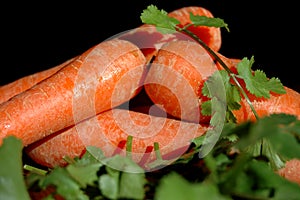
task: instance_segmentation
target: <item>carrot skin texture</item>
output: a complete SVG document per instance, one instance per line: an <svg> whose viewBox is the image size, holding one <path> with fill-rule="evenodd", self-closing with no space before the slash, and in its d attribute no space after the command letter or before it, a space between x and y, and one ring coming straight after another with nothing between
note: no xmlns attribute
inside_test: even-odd
<svg viewBox="0 0 300 200"><path fill-rule="evenodd" d="M132 42L138 46L143 52L146 58L149 63L153 57L157 55L158 50L160 49L162 45L168 42L179 40L189 40L194 41L194 39L188 35L184 33L178 32L166 34L161 33L157 30L156 26L148 24L142 24L141 26L134 29L125 33L120 35L118 38L127 40ZM195 34L205 43L213 50L217 52L221 47L221 32L220 28L203 26L191 26L187 29ZM202 7L198 6L190 6L186 7L183 7L172 11L168 13L168 16L176 19L180 22L179 27L182 27L188 24L191 24L190 16L190 12L196 15L210 17L214 17L212 13L208 10Z"/></svg>
<svg viewBox="0 0 300 200"><path fill-rule="evenodd" d="M221 46L221 32L220 28L215 27L199 26L192 26L188 27L188 31L189 30L195 34L205 43L213 50L217 52L220 50ZM179 22L180 20L180 26L182 27L191 24L190 15L191 12L195 15L204 16L213 18L214 17L212 13L207 9L202 7L196 6L189 6L187 7L183 7L172 11L168 13L168 16L171 17L176 18Z"/></svg>
<svg viewBox="0 0 300 200"><path fill-rule="evenodd" d="M286 162L285 166L277 171L278 174L283 177L292 182L294 182L300 185L300 160L295 158L287 161Z"/></svg>
<svg viewBox="0 0 300 200"><path fill-rule="evenodd" d="M292 115L296 116L299 121L300 119L300 93L292 89L285 86L284 87L287 93L281 95L275 94L271 94L269 99L263 98L259 98L251 96L250 97L251 102L259 117L267 116L271 114L279 113L283 113ZM234 110L233 113L237 120L237 123L241 123L249 120L252 121L256 121L256 119L249 105L244 98L243 98L241 102L241 108L238 110Z"/></svg>
<svg viewBox="0 0 300 200"><path fill-rule="evenodd" d="M284 86L286 93L284 94L276 94L271 92L270 98L260 98L253 95L249 93L245 87L245 81L239 80L241 85L244 89L252 104L259 117L267 116L271 114L279 113L283 113L287 114L294 115L300 120L300 93L293 89L288 87ZM233 113L236 118L238 124L249 120L252 121L256 121L254 114L244 96L241 101L241 108L238 110L233 110ZM242 61L242 59L236 58L228 58L220 53L216 53L233 73L237 73L237 67L238 63ZM218 61L216 64L220 70L224 69Z"/></svg>
<svg viewBox="0 0 300 200"><path fill-rule="evenodd" d="M145 89L150 98L155 103L164 108L165 111L171 115L181 119L196 122L198 118L200 123L208 123L210 118L201 116L200 109L201 103L206 100L201 93L201 89L205 80L216 71L224 69L218 62L214 61L199 50L195 42L187 41L172 41L162 46L152 64L145 80ZM251 94L247 94L251 101L259 117L261 117L275 113L283 113L295 115L300 120L300 94L292 89L285 87L287 94L280 94L271 93L271 99L262 98L258 98ZM233 113L237 119L237 124L249 120L255 120L255 117L249 105L243 97L240 110L234 110ZM236 73L236 66L242 60L235 58L228 58L221 54L217 53L219 57L223 60L233 73ZM245 87L243 82L239 83ZM195 58L193 55L196 52ZM210 63L215 62L215 64Z"/></svg>
<svg viewBox="0 0 300 200"><path fill-rule="evenodd" d="M200 116L200 108L202 95L201 91L204 81L218 69L211 57L198 43L191 41L178 40L166 43L162 47L151 65L146 77L144 86L146 92L152 101L162 107L169 114L177 118L189 121L198 122L203 122L207 123L209 120L204 116Z"/></svg>
<svg viewBox="0 0 300 200"><path fill-rule="evenodd" d="M259 117L267 116L268 115L278 113L284 113L294 115L300 120L300 94L295 90L291 88L284 86L286 93L284 94L276 94L271 92L270 98L259 98L249 93L245 87L245 81L239 80L241 85L244 89ZM234 110L233 113L237 120L237 123L241 123L249 120L252 121L256 121L255 117L248 103L243 96L241 103L241 108L238 110ZM238 63L242 61L242 59L236 58L228 58L220 53L216 53L233 73L237 73L237 67ZM218 61L216 64L220 70L224 69Z"/></svg>
<svg viewBox="0 0 300 200"><path fill-rule="evenodd" d="M28 90L23 92L0 105L0 140L8 135L14 135L22 140L24 147L44 137L74 124L97 113L107 110L124 102L135 96L145 71L145 58L141 51L133 44L124 40L110 40L101 43L86 51L75 60L50 77L42 81Z"/></svg>
<svg viewBox="0 0 300 200"><path fill-rule="evenodd" d="M126 141L128 136L133 136L132 145L132 159L137 163L146 157L146 161L144 161L144 165L156 159L153 149L154 142L158 142L160 146L160 151L162 155L177 158L185 152L194 138L202 135L207 131L208 127L195 123L190 123L163 117L152 116L138 112L117 108L103 112L92 118L85 120L73 127L54 136L50 135L49 138L45 138L32 144L25 148L26 153L39 164L50 167L59 166L64 166L68 163L62 157L67 156L73 157L81 156L87 146L99 146L107 157L113 156L115 151L125 157L127 151L117 146L124 141ZM147 149L150 150L147 154Z"/></svg>
<svg viewBox="0 0 300 200"><path fill-rule="evenodd" d="M38 72L21 78L2 86L0 86L0 104L8 100L14 96L30 88L45 79L51 76L65 66L71 62L76 59L76 57L68 60L56 66L43 71Z"/></svg>

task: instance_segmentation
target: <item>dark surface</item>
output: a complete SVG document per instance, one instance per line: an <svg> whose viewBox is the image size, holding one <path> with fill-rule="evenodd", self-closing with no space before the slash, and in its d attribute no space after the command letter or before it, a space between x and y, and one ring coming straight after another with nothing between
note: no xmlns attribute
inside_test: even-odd
<svg viewBox="0 0 300 200"><path fill-rule="evenodd" d="M299 80L297 70L299 65L298 56L299 35L296 30L298 26L296 1L272 2L272 4L261 1L235 1L221 0L173 1L169 0L153 1L138 1L124 0L122 1L106 1L102 6L100 1L84 1L84 3L55 3L51 1L32 4L11 2L1 6L3 13L1 19L1 64L0 85L7 83L29 74L52 67L82 53L90 47L114 35L141 25L140 14L148 5L153 4L164 10L169 11L186 6L198 5L209 9L215 17L222 18L229 25L230 33L222 29L222 47L220 51L225 56L238 58L254 56L256 67L265 71L268 77L279 77L286 86L299 90Z"/></svg>

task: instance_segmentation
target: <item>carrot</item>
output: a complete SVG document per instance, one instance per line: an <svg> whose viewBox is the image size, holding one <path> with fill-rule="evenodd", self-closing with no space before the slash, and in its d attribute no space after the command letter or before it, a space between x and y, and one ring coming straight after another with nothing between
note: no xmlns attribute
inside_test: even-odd
<svg viewBox="0 0 300 200"><path fill-rule="evenodd" d="M265 98L259 98L251 94L245 89L246 93L250 100L259 117L261 117L276 113L284 113L294 115L300 120L300 93L288 87L284 86L286 93L281 95L272 93L269 99ZM247 121L247 120L254 121L256 120L248 102L243 97L241 103L241 108L238 110L234 110L233 113L237 120L237 123L241 123ZM233 73L237 72L236 68L241 59L237 58L228 58L220 53L216 53L222 60L230 69ZM224 69L217 61L217 65L219 69ZM239 83L245 88L244 82L242 81Z"/></svg>
<svg viewBox="0 0 300 200"><path fill-rule="evenodd" d="M150 63L152 59L156 54L157 50L157 45L161 43L162 43L164 38L162 33L158 32L154 26L145 24L138 27L136 28L121 34L117 37L119 39L126 40L131 42L138 46L146 57L147 63ZM174 38L174 37L175 36L171 37Z"/></svg>
<svg viewBox="0 0 300 200"><path fill-rule="evenodd" d="M156 159L153 145L156 141L160 147L160 153L164 159L170 159L170 162L182 155L186 151L190 144L192 139L205 133L208 128L196 123L190 123L163 117L153 116L129 110L121 109L117 108L103 112L92 118L85 120L73 127L59 133L51 135L26 147L25 152L36 162L42 165L50 167L60 166L64 166L68 163L63 159L65 155L72 158L79 157L84 153L87 146L96 146L101 148L106 157L114 156L117 153L124 156L128 153L124 147L127 140L128 136L132 136L132 150L131 154L134 161L145 167Z"/></svg>
<svg viewBox="0 0 300 200"><path fill-rule="evenodd" d="M300 119L300 93L292 89L285 86L286 93L281 95L275 94L271 94L270 98L269 99L263 98L259 98L249 95L251 102L259 117L265 116L276 113L284 113L294 115L299 119ZM248 120L252 121L256 120L254 115L249 105L246 101L244 97L241 102L241 108L238 110L234 110L233 113L237 120L237 123L241 123Z"/></svg>
<svg viewBox="0 0 300 200"><path fill-rule="evenodd" d="M202 95L201 91L204 81L218 69L211 57L202 46L195 42L191 41L178 40L166 43L162 46L152 64L146 77L144 85L146 92L152 101L160 106L169 114L177 118L190 121L204 123L208 122L208 118L200 115L200 108Z"/></svg>
<svg viewBox="0 0 300 200"><path fill-rule="evenodd" d="M189 30L195 34L207 45L213 50L217 52L220 50L221 46L221 32L220 28L203 26L191 26L187 28ZM190 15L191 12L195 15L210 17L214 17L212 13L207 9L199 6L187 6L189 7L184 7L180 8L168 13L168 16L175 18L180 21L180 26L182 27L188 24L191 24Z"/></svg>
<svg viewBox="0 0 300 200"><path fill-rule="evenodd" d="M210 56L199 45L194 42L188 41L174 41L165 44L158 53L150 68L149 72L146 77L145 84L145 90L152 101L160 106L169 114L178 118L185 120L203 123L207 123L210 118L201 116L200 106L205 99L201 93L202 86L207 77L217 70L222 69L222 66L218 63L214 64ZM259 116L265 116L274 113L283 113L295 115L300 119L300 94L292 89L285 87L287 93L280 95L272 93L270 99L262 98L258 98L253 95L248 94L254 108ZM248 120L254 120L255 117L248 103L243 97L241 104L241 109L233 111L238 123ZM217 53L220 57L229 67L233 72L236 71L236 65L240 60L235 58L231 59L227 58L221 54Z"/></svg>
<svg viewBox="0 0 300 200"><path fill-rule="evenodd" d="M193 40L191 37L183 33L178 32L170 34L163 34L156 29L155 25L143 24L141 26L129 31L123 33L118 36L119 39L123 39L132 42L138 46L144 54L149 64L153 57L157 55L158 50L160 49L162 45L168 42L179 40ZM220 50L221 44L221 33L220 28L209 27L203 26L191 26L187 29L198 35L197 36L211 48L216 51ZM190 19L190 12L196 15L211 17L213 17L212 13L208 10L202 7L196 6L192 6L188 7L183 7L179 9L174 10L168 13L168 16L176 18L180 23L179 27L181 27L191 23Z"/></svg>
<svg viewBox="0 0 300 200"><path fill-rule="evenodd" d="M22 140L25 146L53 133L72 125L84 119L123 103L136 95L145 71L145 57L137 46L127 41L123 40L113 39L101 43L88 50L76 59L48 78L42 81L31 88L23 92L0 105L0 140L9 135L14 135Z"/></svg>
<svg viewBox="0 0 300 200"><path fill-rule="evenodd" d="M225 64L233 73L237 73L236 67L237 69L237 64L242 61L242 59L236 58L229 58L225 56L219 52L215 52L216 54ZM215 61L216 65L219 70L223 70L224 68L221 64L221 63L216 60Z"/></svg>
<svg viewBox="0 0 300 200"><path fill-rule="evenodd" d="M277 173L281 176L292 182L294 182L300 185L300 160L298 159L293 159L286 161L285 166L283 168L279 169Z"/></svg>
<svg viewBox="0 0 300 200"><path fill-rule="evenodd" d="M0 87L0 104L6 101L16 95L30 88L38 83L43 80L49 77L71 62L77 58L72 58L56 66L46 70L42 71L23 77L5 85L1 86Z"/></svg>
<svg viewBox="0 0 300 200"><path fill-rule="evenodd" d="M158 31L155 26L147 24L146 24L141 25L141 26L124 33L120 34L117 38L130 41L138 46L146 57L147 63L150 63L155 56L156 56L158 51L161 47L164 44L171 41L182 40L192 40L190 37L185 34L177 32L177 33L164 34Z"/></svg>

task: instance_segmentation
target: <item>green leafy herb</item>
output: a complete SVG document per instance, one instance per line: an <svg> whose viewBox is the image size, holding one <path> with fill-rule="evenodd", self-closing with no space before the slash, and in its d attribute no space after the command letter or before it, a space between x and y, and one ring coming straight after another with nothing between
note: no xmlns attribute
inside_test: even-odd
<svg viewBox="0 0 300 200"><path fill-rule="evenodd" d="M152 172L147 172L131 159L132 143L133 137L129 136L126 145L127 153L125 157L118 155L111 157L106 157L100 148L92 146L87 147L84 155L79 158L65 158L69 165L47 170L25 164L23 170L27 173L22 174L22 144L20 140L12 136L5 139L0 147L0 199L30 199L29 192L38 190L42 192L49 187L54 187L54 192L43 199L55 199L54 195L58 194L65 199L95 199L175 199L258 199L300 199L300 185L287 180L274 172L284 166L286 160L294 158L300 159L300 122L295 115L277 114L259 118L254 122L247 122L239 124L234 123L234 118L231 111L239 109L241 97L247 98L247 91L257 96L268 98L271 92L282 94L285 90L279 80L275 78L268 79L261 70L252 71L251 67L254 61L253 57L249 60L245 57L238 65L238 74L233 74L224 64L224 69L213 74L205 83L201 93L210 99L202 105L203 114L212 116L209 131L204 135L192 140L191 149L182 156L179 162L170 163L162 157L158 143L154 143L154 148L157 160L150 164L154 169L160 166L164 167ZM174 31L178 30L190 33L185 27L181 29L177 28L178 21L167 16L166 11L158 10L156 6L150 5L142 14L141 18L144 23L153 23L162 29ZM222 27L229 28L221 19L209 19L190 14L193 25L201 25ZM246 92L237 79L245 81ZM197 40L201 45L203 41Z"/></svg>
<svg viewBox="0 0 300 200"><path fill-rule="evenodd" d="M180 24L180 23L177 19L169 17L167 14L167 12L162 9L163 10L159 10L156 6L152 5L149 5L142 13L140 19L141 17L142 22L145 23L156 25L157 29L164 33L171 33L176 32L176 25Z"/></svg>
<svg viewBox="0 0 300 200"><path fill-rule="evenodd" d="M44 189L48 186L54 185L56 188L56 193L60 195L69 200L73 199L88 200L89 198L81 189L81 187L79 183L69 174L66 168L61 168L60 167L53 169L50 173L39 182L40 187Z"/></svg>
<svg viewBox="0 0 300 200"><path fill-rule="evenodd" d="M241 99L241 96L238 87L230 82L230 77L226 71L224 70L220 70L215 72L207 79L202 89L202 94L207 97L211 99L212 97L216 97L216 95L224 94L225 92L226 98L225 96L226 100L224 100L224 105L226 105L226 119L229 121L235 122L235 118L232 113L231 111L233 110L237 110L241 107L240 103ZM201 111L203 115L211 115L212 111L211 109L212 107L212 100L208 100L201 105ZM222 79L219 81L222 81L222 85L217 86L209 88L208 85L211 84L216 83L218 79ZM220 91L222 87L226 91Z"/></svg>
<svg viewBox="0 0 300 200"><path fill-rule="evenodd" d="M0 145L0 199L20 199L29 200L30 198L27 191L22 171L22 141L12 136L8 136L10 137L4 139L1 147Z"/></svg>
<svg viewBox="0 0 300 200"><path fill-rule="evenodd" d="M204 199L208 199L229 200L230 198L220 194L216 185L209 183L194 183L194 184L189 182L180 175L174 172L172 172L169 174L164 176L160 181L155 197L155 199L166 199L179 200L186 199L193 200Z"/></svg>
<svg viewBox="0 0 300 200"><path fill-rule="evenodd" d="M116 155L108 160L106 167L107 174L100 176L99 182L99 186L104 195L109 198L114 199L120 198L135 199L143 199L144 195L145 195L144 190L144 186L146 182L144 171L143 169L130 159L127 157L123 157Z"/></svg>
<svg viewBox="0 0 300 200"><path fill-rule="evenodd" d="M252 73L251 66L253 65L254 61L254 57L250 57L252 58L249 60L245 58L240 62L238 63L237 68L238 73L241 78L245 81L248 91L258 97L263 97L268 98L270 97L270 93L271 91L279 94L284 94L285 92L284 88L282 84L278 78L274 78L268 79L265 73L261 70L256 70Z"/></svg>
<svg viewBox="0 0 300 200"><path fill-rule="evenodd" d="M193 23L189 24L185 27L183 29L178 26L181 23L176 19L168 16L168 13L162 9L160 11L156 6L152 5L149 5L142 13L140 17L143 23L155 25L162 33L172 33L178 30L184 30L188 28L189 26L194 25L198 26L219 27L224 27L229 31L228 25L222 19L218 18L213 18L204 16L194 15L190 12L190 18L192 22Z"/></svg>
<svg viewBox="0 0 300 200"><path fill-rule="evenodd" d="M189 25L188 26L192 25L199 26L216 27L225 27L229 33L229 31L228 24L225 23L223 19L217 18L213 18L205 16L194 15L193 13L190 13L190 19L192 23Z"/></svg>
<svg viewBox="0 0 300 200"><path fill-rule="evenodd" d="M192 32L187 29L190 25L199 26L204 26L225 27L229 31L228 25L222 20L218 18L210 18L202 16L198 16L191 13L190 14L191 23L182 28L178 27L179 22L171 17L170 18L164 10L160 10L155 6L151 5L146 8L141 15L142 22L154 25L158 28L166 28L172 31L180 31L186 33L197 41L201 45L212 55L216 58L216 59L224 68L228 73L228 77L225 75L223 75L225 82L224 83L226 87L226 93L228 96L228 100L232 99L235 101L230 102L228 106L229 110L227 114L227 119L231 121L235 121L234 117L231 112L234 109L239 109L239 99L240 101L239 93L241 93L246 99L252 110L255 116L258 118L258 116L249 99L247 93L237 80L237 76L245 81L246 87L250 92L258 97L264 97L269 98L270 91L281 94L285 93L285 89L278 78L274 78L268 79L264 73L260 70L256 70L252 76L251 67L254 61L253 57L249 60L245 57L238 65L238 75L234 74L228 67L219 57L216 53L212 50L199 38ZM209 109L207 109L211 104L211 102L208 102L203 105L203 114L206 115L209 113ZM232 83L230 81L231 77L235 83L236 87L230 87ZM167 31L160 31L164 33ZM239 90L237 93L237 87ZM206 95L208 95L206 90Z"/></svg>

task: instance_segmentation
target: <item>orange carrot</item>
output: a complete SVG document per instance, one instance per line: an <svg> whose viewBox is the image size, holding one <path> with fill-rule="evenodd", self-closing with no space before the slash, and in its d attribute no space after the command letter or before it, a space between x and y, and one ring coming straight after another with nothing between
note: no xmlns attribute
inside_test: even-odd
<svg viewBox="0 0 300 200"><path fill-rule="evenodd" d="M44 137L74 124L84 119L111 108L131 99L137 92L145 72L145 57L137 46L127 41L123 40L114 39L105 41L88 50L76 59L48 78L0 105L0 140L9 135L14 135L23 140L24 147Z"/></svg>
<svg viewBox="0 0 300 200"><path fill-rule="evenodd" d="M150 62L153 57L157 55L158 50L160 49L162 45L168 42L179 40L193 40L190 36L179 32L167 34L163 34L157 30L157 29L154 25L145 24L141 25L141 26L127 32L125 32L119 35L118 38L127 40L134 43L141 49L147 59L148 63ZM218 51L221 46L221 33L220 28L209 27L205 26L191 26L187 29L194 33L205 43L214 51ZM191 6L189 7L184 7L171 11L168 15L177 19L180 23L179 27L186 25L191 23L190 19L190 12L196 15L204 16L209 17L213 17L212 13L208 10L202 7L196 6Z"/></svg>
<svg viewBox="0 0 300 200"><path fill-rule="evenodd" d="M265 98L260 98L256 97L245 90L251 102L259 117L261 117L275 113L284 113L294 115L300 120L300 93L288 87L284 86L286 93L281 95L272 93L269 99ZM241 103L241 108L238 110L234 110L233 113L237 119L237 124L248 120L254 121L256 120L248 102L243 97ZM230 69L233 73L237 73L237 65L242 59L236 58L228 58L220 53L216 53L222 60ZM217 61L217 65L219 69L224 69ZM239 83L245 88L244 82L242 81Z"/></svg>
<svg viewBox="0 0 300 200"><path fill-rule="evenodd" d="M237 69L237 64L243 59L235 58L229 58L225 56L219 52L215 52L216 54L225 64L233 73L237 73L236 67ZM220 70L222 70L225 68L216 60L215 60L217 68Z"/></svg>
<svg viewBox="0 0 300 200"><path fill-rule="evenodd" d="M149 70L145 82L145 90L152 101L162 107L169 114L178 118L185 120L203 123L207 123L210 118L201 116L200 105L205 99L201 93L202 86L207 77L217 70L222 69L220 63L213 64L212 58L195 42L187 41L174 41L165 44L159 51ZM256 98L254 95L248 94L254 108L260 117L274 113L283 113L295 115L300 119L300 94L292 89L285 87L287 93L282 95L272 93L270 99L262 98ZM237 119L238 123L248 120L254 120L254 115L246 99L242 99L241 105L241 109L233 112ZM241 60L227 58L221 54L217 53L220 57L233 72L236 71L236 65Z"/></svg>
<svg viewBox="0 0 300 200"><path fill-rule="evenodd" d="M285 166L282 168L278 170L278 174L283 177L292 182L298 183L300 186L300 160L298 159L293 159L286 161Z"/></svg>
<svg viewBox="0 0 300 200"><path fill-rule="evenodd" d="M50 167L58 166L63 166L67 164L63 157L68 156L72 158L81 156L84 152L87 146L96 146L101 148L106 157L110 157L117 153L124 156L128 153L124 147L128 136L133 136L131 156L134 161L145 167L156 159L153 145L156 141L160 147L160 152L163 158L172 161L182 155L186 151L190 144L192 139L205 133L208 128L196 123L190 123L163 117L159 117L128 110L118 108L103 112L92 118L88 119L65 131L52 135L32 144L25 148L25 152L36 162L42 165Z"/></svg>
<svg viewBox="0 0 300 200"><path fill-rule="evenodd" d="M146 24L141 25L141 26L124 33L121 34L117 37L120 39L127 40L137 45L141 50L145 56L148 64L151 61L154 56L156 56L157 52L161 46L165 43L169 41L177 40L178 39L175 34L163 34L158 31L157 30L155 26Z"/></svg>
<svg viewBox="0 0 300 200"><path fill-rule="evenodd" d="M38 83L43 80L49 77L71 62L77 58L72 58L56 66L46 70L35 73L34 74L23 77L5 85L1 86L0 87L0 104L6 101L16 95L30 88Z"/></svg>
<svg viewBox="0 0 300 200"><path fill-rule="evenodd" d="M178 40L178 41L169 42L162 46L153 62L145 79L145 90L152 101L162 107L169 114L177 118L200 123L208 121L207 117L200 116L201 91L204 81L218 69L211 57L202 46L195 42L191 41Z"/></svg>
<svg viewBox="0 0 300 200"><path fill-rule="evenodd" d="M204 26L191 26L187 28L189 30L195 34L207 45L213 50L217 52L220 50L221 46L221 32L220 28ZM192 13L195 15L210 17L214 17L212 13L208 10L205 8L197 6L187 6L189 7L184 7L180 8L168 13L168 16L173 17L180 21L180 23L182 27L186 25L191 23L190 17L190 13Z"/></svg>
<svg viewBox="0 0 300 200"><path fill-rule="evenodd" d="M259 117L266 116L275 113L284 113L294 115L299 119L300 119L300 93L299 93L292 89L287 87L285 87L286 93L281 95L275 94L271 94L270 98L269 99L263 98L259 98L249 95L251 102ZM254 121L256 120L254 115L249 105L244 98L243 98L241 102L241 108L238 110L234 110L233 113L237 120L237 124L248 120Z"/></svg>

